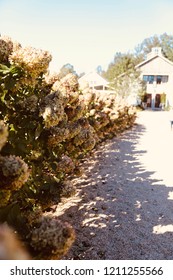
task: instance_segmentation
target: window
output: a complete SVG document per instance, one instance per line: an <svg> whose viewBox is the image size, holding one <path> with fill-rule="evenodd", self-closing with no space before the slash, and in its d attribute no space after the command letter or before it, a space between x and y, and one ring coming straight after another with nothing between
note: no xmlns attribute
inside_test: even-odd
<svg viewBox="0 0 173 280"><path fill-rule="evenodd" d="M161 84L162 80L162 76L156 76L156 82L157 84Z"/></svg>
<svg viewBox="0 0 173 280"><path fill-rule="evenodd" d="M159 84L168 82L168 76L164 75L162 76L158 75L157 77L156 75L156 83Z"/></svg>
<svg viewBox="0 0 173 280"><path fill-rule="evenodd" d="M143 75L143 81L147 82L148 80L148 76L147 75Z"/></svg>
<svg viewBox="0 0 173 280"><path fill-rule="evenodd" d="M169 76L166 75L162 76L162 81L163 83L167 83L168 81L168 77Z"/></svg>
<svg viewBox="0 0 173 280"><path fill-rule="evenodd" d="M154 76L152 75L150 75L149 74L148 79L149 84L153 84L154 80Z"/></svg>
<svg viewBox="0 0 173 280"><path fill-rule="evenodd" d="M143 75L143 81L147 82L145 83L153 84L154 81L156 81L156 84L167 83L168 81L168 75L159 75L155 76L153 75Z"/></svg>
<svg viewBox="0 0 173 280"><path fill-rule="evenodd" d="M144 75L143 78L144 81L150 84L152 84L154 81L154 75Z"/></svg>

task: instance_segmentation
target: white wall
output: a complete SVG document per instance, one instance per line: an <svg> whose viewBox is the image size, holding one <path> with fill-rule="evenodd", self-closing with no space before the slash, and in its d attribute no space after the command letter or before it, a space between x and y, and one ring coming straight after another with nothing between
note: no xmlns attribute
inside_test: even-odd
<svg viewBox="0 0 173 280"><path fill-rule="evenodd" d="M141 72L141 79L143 79L143 75L155 75L153 76L160 75L167 75L168 77L168 82L157 84L155 80L153 83L154 84L151 84L147 83L147 93L151 93L152 95L152 99L154 100L156 94L160 94L165 93L167 97L167 100L172 107L173 105L173 64L163 57L156 57L148 61L144 62L144 64L140 66L139 67L139 68Z"/></svg>

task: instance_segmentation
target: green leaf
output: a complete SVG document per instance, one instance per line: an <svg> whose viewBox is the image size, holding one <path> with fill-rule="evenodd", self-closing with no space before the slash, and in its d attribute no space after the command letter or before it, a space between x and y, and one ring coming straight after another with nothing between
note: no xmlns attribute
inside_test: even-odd
<svg viewBox="0 0 173 280"><path fill-rule="evenodd" d="M5 88L8 90L12 89L15 85L16 84L16 80L11 77L8 76L5 80L5 84L4 82L5 86Z"/></svg>
<svg viewBox="0 0 173 280"><path fill-rule="evenodd" d="M35 131L35 140L37 140L40 136L43 129L42 125L39 123Z"/></svg>
<svg viewBox="0 0 173 280"><path fill-rule="evenodd" d="M9 72L9 69L6 65L2 64L0 64L0 72L7 71L8 70Z"/></svg>
<svg viewBox="0 0 173 280"><path fill-rule="evenodd" d="M2 94L0 94L0 98L3 103L6 104L6 99L5 101L6 94L9 92L7 90L3 90Z"/></svg>
<svg viewBox="0 0 173 280"><path fill-rule="evenodd" d="M22 75L23 73L23 69L21 67L17 66L13 66L10 68L10 72L13 76L14 77L18 76L18 77Z"/></svg>
<svg viewBox="0 0 173 280"><path fill-rule="evenodd" d="M59 183L60 181L60 179L55 176L53 176L54 179L56 183Z"/></svg>
<svg viewBox="0 0 173 280"><path fill-rule="evenodd" d="M52 162L50 165L53 170L56 171L57 169L57 163L56 162Z"/></svg>
<svg viewBox="0 0 173 280"><path fill-rule="evenodd" d="M13 130L16 134L16 131L13 124L10 124L9 126L9 130L12 132Z"/></svg>

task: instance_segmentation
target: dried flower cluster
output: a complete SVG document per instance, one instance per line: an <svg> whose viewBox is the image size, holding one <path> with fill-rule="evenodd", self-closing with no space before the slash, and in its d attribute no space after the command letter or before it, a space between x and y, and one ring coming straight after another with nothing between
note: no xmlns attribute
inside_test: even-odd
<svg viewBox="0 0 173 280"><path fill-rule="evenodd" d="M67 174L72 172L75 168L75 165L73 161L70 157L66 155L62 155L61 160L58 162L57 162L56 166L57 164L57 172L63 172Z"/></svg>
<svg viewBox="0 0 173 280"><path fill-rule="evenodd" d="M23 85L35 86L37 83L38 78L41 74L46 73L47 70L52 57L48 51L45 51L31 47L23 47L25 48L20 47L22 48L17 48L13 51L9 57L9 60L12 65L15 65L21 67L24 71L25 75L20 80L16 86L18 89L19 85Z"/></svg>
<svg viewBox="0 0 173 280"><path fill-rule="evenodd" d="M55 90L60 90L64 88L65 88L68 93L70 93L74 92L78 90L78 85L79 87L77 76L71 73L68 74L59 81L55 82L52 89Z"/></svg>
<svg viewBox="0 0 173 280"><path fill-rule="evenodd" d="M31 74L31 76L37 78L40 74L41 73L45 73L52 58L49 52L38 49L31 47L27 47L23 48L20 48L14 51L10 56L10 63L13 64L20 66L29 74Z"/></svg>
<svg viewBox="0 0 173 280"><path fill-rule="evenodd" d="M64 100L62 95L61 92L57 91L47 95L42 101L40 105L40 116L42 116L45 124L45 127L49 128L50 127L58 125L58 124L64 117L65 112L64 111Z"/></svg>
<svg viewBox="0 0 173 280"><path fill-rule="evenodd" d="M15 190L20 189L23 184L27 181L30 173L28 166L20 157L12 156L13 155L4 157L0 156L0 177L1 179L0 184L0 188Z"/></svg>
<svg viewBox="0 0 173 280"><path fill-rule="evenodd" d="M67 139L68 139L70 133L68 128L60 128L56 126L51 128L50 127L48 142L48 146L51 147L55 147L60 143L66 140Z"/></svg>
<svg viewBox="0 0 173 280"><path fill-rule="evenodd" d="M46 73L45 76L45 83L49 85L51 85L56 84L54 83L60 80L59 74L55 72L53 73Z"/></svg>
<svg viewBox="0 0 173 280"><path fill-rule="evenodd" d="M70 197L74 195L75 195L76 191L75 187L74 186L71 181L67 180L66 182L65 180L61 186L61 197L66 198Z"/></svg>
<svg viewBox="0 0 173 280"><path fill-rule="evenodd" d="M43 259L60 259L69 249L74 241L75 237L74 231L72 227L67 223L61 222L57 217L47 216L43 216L40 220L38 224L34 230L33 228L31 239L31 244L34 250L40 253Z"/></svg>
<svg viewBox="0 0 173 280"><path fill-rule="evenodd" d="M19 157L14 156L10 155L12 156L0 156L0 179L1 177L0 184L0 203L1 207L3 207L7 205L9 200L11 196L12 190L16 190L21 188L22 186L27 180L29 176L29 170L27 164ZM7 127L2 120L1 122L0 120L0 151L5 144L6 144L9 133Z"/></svg>
<svg viewBox="0 0 173 280"><path fill-rule="evenodd" d="M0 188L0 199L1 207L3 207L7 205L10 199L11 195L11 190L2 189L2 191Z"/></svg>
<svg viewBox="0 0 173 280"><path fill-rule="evenodd" d="M6 127L3 121L0 121L0 150L1 150L3 146L4 146L7 141L8 136L8 132L7 125Z"/></svg>
<svg viewBox="0 0 173 280"><path fill-rule="evenodd" d="M19 107L20 105L22 109L27 111L31 113L37 112L36 111L38 108L38 97L36 95L32 95L30 96L23 99L25 100L20 101L19 103L18 101Z"/></svg>
<svg viewBox="0 0 173 280"><path fill-rule="evenodd" d="M0 63L6 63L8 60L9 56L11 53L13 49L13 44L9 37L3 36L5 37L0 37Z"/></svg>
<svg viewBox="0 0 173 280"><path fill-rule="evenodd" d="M58 90L49 94L44 98L41 104L40 115L44 118L45 126L49 129L48 144L49 148L55 148L62 144L68 156L76 158L84 152L92 150L97 143L107 137L111 137L127 128L133 124L135 117L134 111L128 107L121 100L120 102L116 100L115 96L110 94L106 96L90 91L85 84L85 93L81 92L75 75L69 74L62 79L55 81L52 87L52 90ZM64 173L66 168L64 167Z"/></svg>

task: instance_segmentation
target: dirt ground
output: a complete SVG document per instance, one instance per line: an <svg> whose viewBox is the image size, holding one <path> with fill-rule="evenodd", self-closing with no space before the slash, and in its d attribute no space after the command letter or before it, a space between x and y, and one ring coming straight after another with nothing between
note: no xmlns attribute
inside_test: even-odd
<svg viewBox="0 0 173 280"><path fill-rule="evenodd" d="M156 259L173 260L173 128L171 131L170 121L173 117L173 112L144 111L139 113L135 126L114 139L107 141L100 146L91 157L83 162L83 166L85 171L81 177L73 181L77 189L77 195L69 199L57 209L56 215L71 223L75 229L76 233L76 240L69 252L64 259L104 260L142 259L147 260Z"/></svg>

